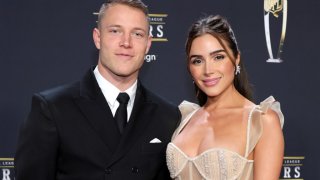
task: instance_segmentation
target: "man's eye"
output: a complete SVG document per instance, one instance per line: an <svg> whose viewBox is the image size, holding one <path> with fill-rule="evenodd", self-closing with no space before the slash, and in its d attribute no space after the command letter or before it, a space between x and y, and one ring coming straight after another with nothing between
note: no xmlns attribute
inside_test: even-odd
<svg viewBox="0 0 320 180"><path fill-rule="evenodd" d="M119 31L115 29L111 29L110 31L109 29L109 32L114 33L118 33Z"/></svg>
<svg viewBox="0 0 320 180"><path fill-rule="evenodd" d="M131 33L134 34L132 35L138 38L143 38L144 36L144 34L140 32L135 32Z"/></svg>
<svg viewBox="0 0 320 180"><path fill-rule="evenodd" d="M113 34L117 34L121 33L121 30L118 28L110 28L109 27L108 32Z"/></svg>

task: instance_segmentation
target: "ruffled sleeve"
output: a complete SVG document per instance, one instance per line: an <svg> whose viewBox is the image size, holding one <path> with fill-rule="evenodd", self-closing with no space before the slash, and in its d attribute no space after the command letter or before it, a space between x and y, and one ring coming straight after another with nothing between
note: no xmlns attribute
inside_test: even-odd
<svg viewBox="0 0 320 180"><path fill-rule="evenodd" d="M185 120L186 116L195 110L200 108L201 107L197 104L186 101L184 101L178 106L180 111L182 115L182 120Z"/></svg>
<svg viewBox="0 0 320 180"><path fill-rule="evenodd" d="M200 108L201 107L197 104L188 101L184 101L178 106L182 116L181 118L181 122L180 124L174 133L172 137L172 141L175 138L187 123L190 119L192 115L196 110Z"/></svg>
<svg viewBox="0 0 320 180"><path fill-rule="evenodd" d="M247 137L248 143L247 141L246 156L247 156L252 152L259 140L263 132L263 122L262 124L263 119L263 115L269 110L267 109L272 109L278 115L281 127L282 129L284 122L284 116L282 112L281 111L280 104L279 102L275 100L273 96L269 96L269 97L256 106L250 114L248 124Z"/></svg>
<svg viewBox="0 0 320 180"><path fill-rule="evenodd" d="M282 129L283 127L284 121L284 117L282 112L281 111L280 104L279 102L275 100L273 96L269 96L269 97L260 103L260 109L263 114L267 112L270 107L273 111L275 111L279 117L280 122L281 126Z"/></svg>

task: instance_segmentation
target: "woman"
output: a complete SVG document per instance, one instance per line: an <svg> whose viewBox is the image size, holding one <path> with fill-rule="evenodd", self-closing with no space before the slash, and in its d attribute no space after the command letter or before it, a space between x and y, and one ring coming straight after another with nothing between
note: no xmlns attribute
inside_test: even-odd
<svg viewBox="0 0 320 180"><path fill-rule="evenodd" d="M192 25L186 44L186 50L189 70L193 78L196 89L196 93L200 106L185 101L179 106L183 116L182 122L172 137L172 142L167 145L167 162L171 178L187 180L217 179L224 180L235 179L246 180L250 179L259 180L277 180L281 171L284 149L284 143L282 130L283 116L280 110L280 105L271 96L257 106L251 100L251 94L243 64L240 60L240 53L232 29L226 20L220 16L209 16L198 21Z"/></svg>

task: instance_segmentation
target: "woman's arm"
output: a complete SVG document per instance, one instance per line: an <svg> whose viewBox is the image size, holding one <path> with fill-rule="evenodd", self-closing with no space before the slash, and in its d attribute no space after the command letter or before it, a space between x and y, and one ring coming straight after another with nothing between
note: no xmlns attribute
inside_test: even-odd
<svg viewBox="0 0 320 180"><path fill-rule="evenodd" d="M263 130L261 137L256 146L254 150L254 180L278 180L279 178L282 166L284 153L284 140L283 133L281 127L279 118L276 112L270 109L267 112L261 115Z"/></svg>

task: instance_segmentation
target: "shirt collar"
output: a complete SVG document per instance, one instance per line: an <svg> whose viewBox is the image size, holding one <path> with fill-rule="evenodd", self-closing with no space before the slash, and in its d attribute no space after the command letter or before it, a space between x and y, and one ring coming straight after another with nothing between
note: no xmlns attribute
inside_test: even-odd
<svg viewBox="0 0 320 180"><path fill-rule="evenodd" d="M109 106L113 107L115 105L117 96L121 91L111 83L103 77L96 66L96 67L94 70L94 74L97 80L98 84L104 95L109 105ZM133 85L128 88L128 89L123 92L125 92L129 95L130 99L129 98L128 106L132 106L135 98L137 87L137 79L133 84Z"/></svg>

